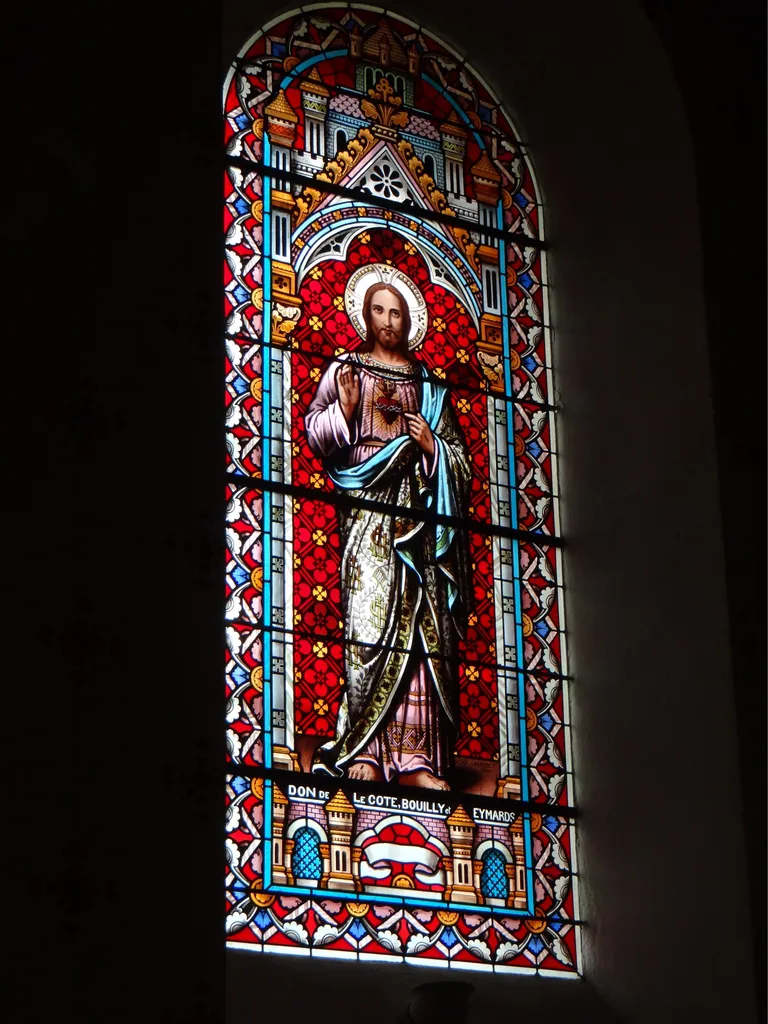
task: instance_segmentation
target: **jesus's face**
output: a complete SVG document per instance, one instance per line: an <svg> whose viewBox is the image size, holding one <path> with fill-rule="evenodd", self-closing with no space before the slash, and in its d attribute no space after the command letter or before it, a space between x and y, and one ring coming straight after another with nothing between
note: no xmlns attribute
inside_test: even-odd
<svg viewBox="0 0 768 1024"><path fill-rule="evenodd" d="M403 321L402 300L385 289L375 292L371 299L370 314L371 326L374 337L379 346L387 351L396 351L402 348L403 336Z"/></svg>

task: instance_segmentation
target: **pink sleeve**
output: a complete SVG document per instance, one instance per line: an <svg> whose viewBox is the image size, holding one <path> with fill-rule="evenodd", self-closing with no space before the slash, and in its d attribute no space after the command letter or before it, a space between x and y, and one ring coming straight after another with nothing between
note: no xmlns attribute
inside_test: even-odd
<svg viewBox="0 0 768 1024"><path fill-rule="evenodd" d="M310 448L315 455L328 456L341 448L345 448L352 444L356 433L355 424L348 424L339 404L335 378L341 363L335 361L326 371L321 380L316 394L310 405L305 418L305 427Z"/></svg>

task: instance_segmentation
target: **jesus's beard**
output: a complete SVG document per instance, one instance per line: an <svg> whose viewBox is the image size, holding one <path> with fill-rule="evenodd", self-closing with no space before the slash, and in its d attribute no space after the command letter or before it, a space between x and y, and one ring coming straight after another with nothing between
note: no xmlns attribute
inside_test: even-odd
<svg viewBox="0 0 768 1024"><path fill-rule="evenodd" d="M388 351L397 351L402 349L402 333L389 330L385 328L381 328L378 333L378 342L381 347Z"/></svg>

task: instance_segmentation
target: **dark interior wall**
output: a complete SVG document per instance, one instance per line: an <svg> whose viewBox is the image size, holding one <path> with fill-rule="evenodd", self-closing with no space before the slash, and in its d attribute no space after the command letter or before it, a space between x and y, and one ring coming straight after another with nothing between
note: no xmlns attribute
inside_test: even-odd
<svg viewBox="0 0 768 1024"><path fill-rule="evenodd" d="M759 1006L764 1020L766 1012L766 770L765 765L766 731L765 469L766 465L766 265L765 261L766 169L765 7L737 5L731 17L723 18L721 10L688 0L643 0L643 5L664 46L684 101L695 154L711 386L729 610L729 629L739 745L740 780L745 816L753 948ZM735 199L732 211L724 200L724 190ZM734 279L728 271L739 265Z"/></svg>
<svg viewBox="0 0 768 1024"><path fill-rule="evenodd" d="M556 385L563 408L560 427L566 567L574 690L575 758L580 806L587 976L593 989L628 1019L719 1018L736 998L748 1019L753 1013L749 906L718 475L718 459L708 341L696 155L683 99L662 46L639 5L594 2L577 8L554 0L516 18L506 5L485 4L481 16L468 22L455 4L401 3L401 12L426 23L465 54L509 103L538 166L553 249L551 266ZM235 1022L240 1000L265 970L301 977L302 965L257 965L234 958L231 1010ZM697 895L719 888L736 914L727 946L705 941L715 907ZM225 54L235 52L254 26L248 6L232 1L225 24ZM726 865L715 851L719 830L729 837Z"/></svg>
<svg viewBox="0 0 768 1024"><path fill-rule="evenodd" d="M8 553L19 552L25 592L13 598L23 631L10 630L8 690L20 700L12 713L19 769L11 779L28 815L13 838L19 873L28 884L12 960L32 954L19 1019L78 1013L81 1020L222 1021L224 961L220 938L220 835L221 467L219 377L219 115L222 39L218 4L195 10L170 3L144 14L80 5L33 11L18 44L11 139L20 147L6 225L19 280L7 293L16 319L7 344L21 359L6 388L19 396L19 525ZM724 187L715 161L730 145L739 202L749 209L750 145L732 143L764 132L749 103L734 134L728 109L751 91L749 50L720 45L726 30L684 7L675 67L690 68L694 50L719 73L694 77L687 96L695 147L687 141L686 114L659 43L635 4L542 2L517 19L505 4L485 5L484 18L503 8L506 30L487 33L453 1L417 6L436 31L466 50L513 107L535 152L550 211L562 434L572 649L579 681L575 707L586 897L590 985L480 984L476 1012L523 1012L541 999L566 1006L571 1019L630 1019L753 1019L750 930L740 795L746 791L748 848L759 858L755 819L762 766L751 702L763 695L761 457L761 373L741 373L733 386L726 366L734 338L764 337L759 252L747 244L765 224L707 202ZM292 979L281 960L238 959L230 1022L264 1016L297 994L304 1013L391 1017L422 972L352 972L342 1010L333 1007L336 975L304 965ZM272 11L244 4L228 9L223 43L230 54ZM737 302L713 301L722 252L731 267L742 259ZM711 139L690 112L711 110L716 97L724 108ZM736 5L729 38L744 41L758 29ZM718 476L730 525L723 561ZM742 710L740 777L734 704ZM747 423L746 443L731 424Z"/></svg>
<svg viewBox="0 0 768 1024"><path fill-rule="evenodd" d="M18 362L5 376L7 396L14 398L16 475L6 481L15 526L5 553L18 558L18 584L10 591L6 718L15 753L7 786L24 811L5 835L13 866L9 895L22 897L9 931L8 981L21 983L8 1008L18 1021L222 1021L224 1007L220 831L223 812L221 702L223 448L221 442L221 253L220 6L173 3L119 7L74 1L12 11L4 35L5 52L16 63L7 94L5 139L14 149L3 227L9 244L4 309L12 314L5 351Z"/></svg>

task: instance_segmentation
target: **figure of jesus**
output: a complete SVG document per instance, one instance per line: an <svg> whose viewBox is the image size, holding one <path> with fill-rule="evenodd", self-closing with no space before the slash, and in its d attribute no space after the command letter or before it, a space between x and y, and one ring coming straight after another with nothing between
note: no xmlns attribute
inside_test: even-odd
<svg viewBox="0 0 768 1024"><path fill-rule="evenodd" d="M312 770L361 780L397 780L400 784L447 790L446 771L451 767L458 717L457 643L465 629L471 574L464 539L444 518L465 516L471 468L446 387L432 377L422 362L409 356L410 312L403 294L391 284L373 283L365 294L362 312L367 334L360 349L337 358L324 373L305 419L309 446L323 461L336 487L351 500L340 505L341 581L344 627L344 684L335 738L318 749ZM355 498L378 503L376 510L356 506ZM412 517L412 511L436 513L435 518Z"/></svg>

